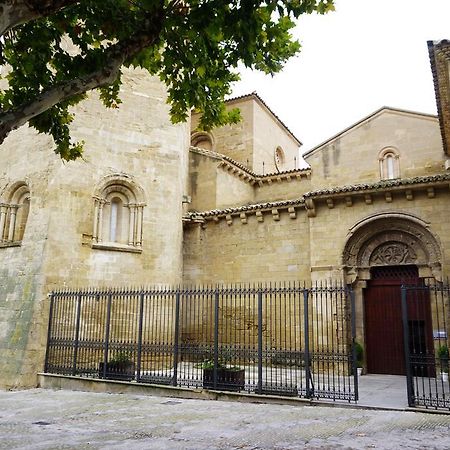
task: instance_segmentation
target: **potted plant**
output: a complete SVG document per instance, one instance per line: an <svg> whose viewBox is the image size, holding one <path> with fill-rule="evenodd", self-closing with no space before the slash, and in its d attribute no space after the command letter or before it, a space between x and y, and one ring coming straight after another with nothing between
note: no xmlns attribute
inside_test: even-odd
<svg viewBox="0 0 450 450"><path fill-rule="evenodd" d="M199 368L203 368L203 387L205 388L222 390L233 391L239 391L244 389L245 383L245 370L237 366L228 365L219 359L217 366L217 382L215 387L214 384L214 371L215 367L214 360L208 359L202 362Z"/></svg>
<svg viewBox="0 0 450 450"><path fill-rule="evenodd" d="M358 376L362 376L363 365L364 355L364 351L362 346L359 342L355 341L355 342L356 362L357 372Z"/></svg>
<svg viewBox="0 0 450 450"><path fill-rule="evenodd" d="M439 346L437 353L440 363L441 377L442 381L447 382L448 382L449 362L449 350L448 346L444 344L444 345Z"/></svg>
<svg viewBox="0 0 450 450"><path fill-rule="evenodd" d="M133 380L135 377L135 365L131 358L130 354L126 352L118 352L113 358L109 360L106 364L106 372L105 369L105 363L100 361L99 366L99 378L112 379L114 380L129 381Z"/></svg>

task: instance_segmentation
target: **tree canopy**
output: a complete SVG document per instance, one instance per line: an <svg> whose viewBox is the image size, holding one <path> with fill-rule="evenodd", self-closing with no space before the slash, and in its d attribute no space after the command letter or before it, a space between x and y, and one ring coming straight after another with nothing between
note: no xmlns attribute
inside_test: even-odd
<svg viewBox="0 0 450 450"><path fill-rule="evenodd" d="M85 98L87 91L97 88L106 107L118 108L123 67L140 67L159 77L167 86L172 122L185 121L192 107L202 112L201 126L205 129L239 120L239 112L225 110L224 97L230 93L232 83L238 79L237 68L239 64L271 74L280 71L286 61L300 50L300 44L289 33L300 15L316 12L322 14L334 9L333 0L145 0L0 0L0 63L5 66L4 75L8 84L0 93L0 144L10 131L28 122L40 132L51 134L55 142L57 153L65 160L77 159L82 153L82 142L73 142L70 135L70 124L73 119L73 106ZM76 52L69 51L65 41L75 45Z"/></svg>

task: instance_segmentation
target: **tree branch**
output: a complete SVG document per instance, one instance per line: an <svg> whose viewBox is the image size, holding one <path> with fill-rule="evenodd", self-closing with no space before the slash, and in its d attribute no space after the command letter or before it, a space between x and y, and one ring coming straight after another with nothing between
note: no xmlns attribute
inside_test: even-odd
<svg viewBox="0 0 450 450"><path fill-rule="evenodd" d="M57 84L44 90L32 100L10 110L0 113L0 145L11 131L25 124L31 119L47 110L62 101L96 88L111 84L116 80L120 69L125 61L142 50L154 44L159 37L161 26L161 14L154 14L151 19L146 19L143 28L126 40L110 46L105 53L105 59L107 63L86 75Z"/></svg>
<svg viewBox="0 0 450 450"><path fill-rule="evenodd" d="M17 26L35 19L42 17L44 17L56 12L65 7L78 3L79 0L2 0L0 3L0 36L3 36L7 32Z"/></svg>

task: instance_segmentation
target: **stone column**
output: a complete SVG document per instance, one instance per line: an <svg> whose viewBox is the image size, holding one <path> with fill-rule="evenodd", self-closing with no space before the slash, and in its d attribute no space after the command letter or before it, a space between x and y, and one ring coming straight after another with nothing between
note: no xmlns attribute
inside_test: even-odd
<svg viewBox="0 0 450 450"><path fill-rule="evenodd" d="M10 205L10 219L9 226L8 241L13 243L14 239L14 235L16 222L16 218L18 205Z"/></svg>
<svg viewBox="0 0 450 450"><path fill-rule="evenodd" d="M103 238L103 212L104 200L100 200L98 206L98 229L97 242L102 242Z"/></svg>
<svg viewBox="0 0 450 450"><path fill-rule="evenodd" d="M135 219L136 205L134 204L129 204L128 206L130 210L129 221L129 229L128 244L131 246L135 245L134 244L134 235Z"/></svg>
<svg viewBox="0 0 450 450"><path fill-rule="evenodd" d="M93 233L92 238L93 242L98 242L98 231L99 211L99 201L96 197L94 200L94 216L93 221L94 219L93 228Z"/></svg>
<svg viewBox="0 0 450 450"><path fill-rule="evenodd" d="M6 218L8 207L9 206L5 204L1 204L0 207L0 242L3 242L5 239L5 226Z"/></svg>
<svg viewBox="0 0 450 450"><path fill-rule="evenodd" d="M137 209L137 213L136 240L136 245L140 247L142 246L142 233L143 213L143 205L139 205Z"/></svg>

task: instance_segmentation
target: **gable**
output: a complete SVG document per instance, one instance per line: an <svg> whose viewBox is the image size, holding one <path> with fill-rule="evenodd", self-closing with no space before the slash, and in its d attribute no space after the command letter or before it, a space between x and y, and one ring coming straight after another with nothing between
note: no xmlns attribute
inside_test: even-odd
<svg viewBox="0 0 450 450"><path fill-rule="evenodd" d="M398 157L398 170L395 174L395 178L404 178L427 174L441 173L443 166L443 158L442 147L439 136L439 127L437 117L432 115L416 113L397 109L384 107L316 147L304 155L306 161L312 166L312 183L318 188L365 182L374 182L383 178L382 161L390 148L392 154Z"/></svg>

